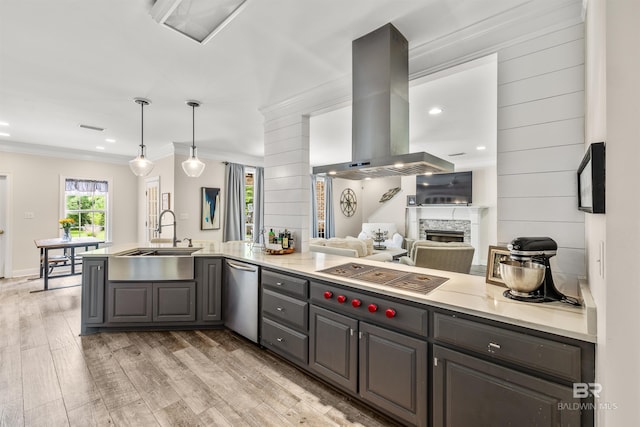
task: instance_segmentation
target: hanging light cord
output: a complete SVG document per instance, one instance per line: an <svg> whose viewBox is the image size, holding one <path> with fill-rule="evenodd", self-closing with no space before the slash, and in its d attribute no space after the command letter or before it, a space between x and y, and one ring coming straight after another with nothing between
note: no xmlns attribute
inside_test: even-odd
<svg viewBox="0 0 640 427"><path fill-rule="evenodd" d="M144 155L144 102L140 102L141 108L141 146L140 144L141 150L141 154Z"/></svg>
<svg viewBox="0 0 640 427"><path fill-rule="evenodd" d="M195 104L192 104L192 147L194 151L194 153L191 155L195 156L195 108Z"/></svg>

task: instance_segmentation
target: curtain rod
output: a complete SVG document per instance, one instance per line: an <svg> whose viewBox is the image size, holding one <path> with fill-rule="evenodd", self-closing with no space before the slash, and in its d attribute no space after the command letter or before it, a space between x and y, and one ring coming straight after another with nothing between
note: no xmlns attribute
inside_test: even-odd
<svg viewBox="0 0 640 427"><path fill-rule="evenodd" d="M255 168L260 167L258 166L243 164L246 168L247 167ZM222 161L222 163L226 165L230 163L231 163L233 162L226 161Z"/></svg>

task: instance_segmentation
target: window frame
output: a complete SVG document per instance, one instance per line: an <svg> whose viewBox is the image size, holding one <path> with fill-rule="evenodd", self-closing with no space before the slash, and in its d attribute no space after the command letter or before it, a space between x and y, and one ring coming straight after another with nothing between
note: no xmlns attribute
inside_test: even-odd
<svg viewBox="0 0 640 427"><path fill-rule="evenodd" d="M111 177L107 178L98 177L74 176L66 176L60 175L60 182L59 186L60 190L59 205L59 218L66 218L66 180L106 181L108 187L105 214L106 212L105 225L105 234L104 238L105 242L111 242L112 238L112 222L113 200L113 180Z"/></svg>

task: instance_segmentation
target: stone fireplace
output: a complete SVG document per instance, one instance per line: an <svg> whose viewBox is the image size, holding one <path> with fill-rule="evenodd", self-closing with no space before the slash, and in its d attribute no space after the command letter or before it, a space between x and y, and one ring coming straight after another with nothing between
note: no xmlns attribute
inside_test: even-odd
<svg viewBox="0 0 640 427"><path fill-rule="evenodd" d="M461 241L471 244L476 250L474 254L473 264L483 264L487 261L479 258L480 247L486 243L481 242L480 221L482 214L487 208L472 206L418 206L406 208L406 232L408 238L416 240ZM431 237L427 237L427 231L431 232Z"/></svg>

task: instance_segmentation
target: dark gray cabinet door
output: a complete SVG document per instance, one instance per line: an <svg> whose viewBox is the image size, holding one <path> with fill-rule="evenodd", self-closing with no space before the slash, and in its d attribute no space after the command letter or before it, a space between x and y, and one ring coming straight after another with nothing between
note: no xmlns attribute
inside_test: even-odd
<svg viewBox="0 0 640 427"><path fill-rule="evenodd" d="M427 426L427 342L423 341L360 321L359 370L360 397L367 401L413 425L422 426Z"/></svg>
<svg viewBox="0 0 640 427"><path fill-rule="evenodd" d="M357 333L358 321L353 319L312 305L310 309L310 331L309 364L310 369L333 383L353 392L357 392Z"/></svg>
<svg viewBox="0 0 640 427"><path fill-rule="evenodd" d="M160 322L182 322L195 320L195 290L196 292L195 282L167 282L163 283L153 283L153 321Z"/></svg>
<svg viewBox="0 0 640 427"><path fill-rule="evenodd" d="M502 426L580 426L581 414L578 409L580 400L573 397L572 388L530 376L489 362L435 345L433 349L434 362L433 373L433 427Z"/></svg>
<svg viewBox="0 0 640 427"><path fill-rule="evenodd" d="M82 297L82 316L83 324L99 324L104 322L104 292L106 272L105 268L106 264L106 259L98 259L84 258L83 262Z"/></svg>
<svg viewBox="0 0 640 427"><path fill-rule="evenodd" d="M198 281L198 285L201 289L201 293L200 312L199 319L205 321L222 321L222 259L200 258L196 260L199 264L198 269L199 274Z"/></svg>
<svg viewBox="0 0 640 427"><path fill-rule="evenodd" d="M108 307L107 320L110 323L127 323L152 322L152 283L142 282L110 282L107 286L107 309Z"/></svg>

